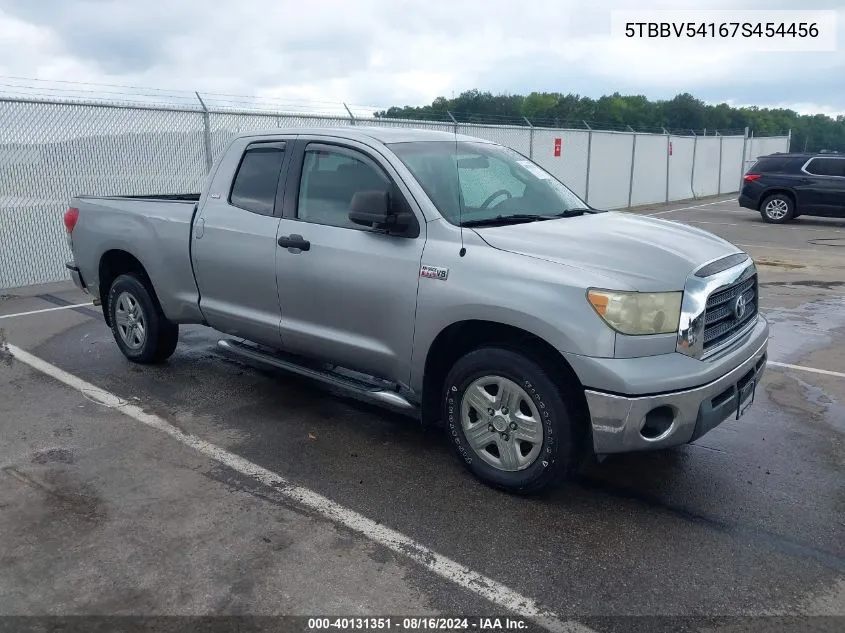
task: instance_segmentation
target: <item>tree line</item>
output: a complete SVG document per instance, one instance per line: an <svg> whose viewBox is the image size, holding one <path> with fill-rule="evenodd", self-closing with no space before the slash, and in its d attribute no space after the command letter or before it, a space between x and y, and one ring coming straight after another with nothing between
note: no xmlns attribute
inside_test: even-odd
<svg viewBox="0 0 845 633"><path fill-rule="evenodd" d="M626 130L630 128L643 132L670 132L674 134L741 134L747 126L755 136L785 135L790 129L792 133L791 151L845 151L845 116L801 115L792 110L751 107L736 108L725 103L715 105L707 104L686 92L668 100L650 100L641 95L624 95L616 93L595 99L574 94L532 92L526 96L503 94L469 90L454 98L438 97L430 105L393 107L375 113L376 118L400 118L418 120L453 121L472 123L495 123L567 128Z"/></svg>

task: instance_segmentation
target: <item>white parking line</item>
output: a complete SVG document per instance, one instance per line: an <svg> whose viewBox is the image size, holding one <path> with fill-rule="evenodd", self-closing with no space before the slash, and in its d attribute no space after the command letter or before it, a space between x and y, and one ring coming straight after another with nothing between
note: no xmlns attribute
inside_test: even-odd
<svg viewBox="0 0 845 633"><path fill-rule="evenodd" d="M726 199L708 203L666 210L658 212L645 214L645 215L650 216L654 216L666 214L681 211L705 207L714 205L718 204L722 204L733 201L733 199Z"/></svg>
<svg viewBox="0 0 845 633"><path fill-rule="evenodd" d="M717 225L726 226L737 226L758 229L763 228L782 231L786 230L793 231L807 231L829 233L843 233L844 231L840 229L826 229L806 227L794 227L773 225L759 222L753 223L737 223L691 220L677 220L679 223Z"/></svg>
<svg viewBox="0 0 845 633"><path fill-rule="evenodd" d="M83 307L92 306L94 302L86 302L88 303L77 304L43 309L4 315L0 315L0 319L4 319L27 316L42 313Z"/></svg>
<svg viewBox="0 0 845 633"><path fill-rule="evenodd" d="M771 245L747 244L738 243L734 242L733 244L737 246L755 248L763 248L779 250L794 251L801 252L805 252L813 249L803 248L788 248L773 244Z"/></svg>
<svg viewBox="0 0 845 633"><path fill-rule="evenodd" d="M841 378L845 378L845 373L796 365L770 361L769 360L768 365L782 368L802 371L824 375L827 375Z"/></svg>
<svg viewBox="0 0 845 633"><path fill-rule="evenodd" d="M564 620L554 613L542 607L535 601L430 549L399 532L380 524L304 487L291 483L281 476L220 447L182 431L161 418L123 400L117 396L83 380L11 344L7 344L6 349L14 358L78 391L91 400L106 407L113 408L139 422L164 433L210 458L242 474L253 478L288 498L328 519L341 524L400 555L407 557L443 578L454 583L502 608L512 612L556 633L596 633L591 629L575 621Z"/></svg>

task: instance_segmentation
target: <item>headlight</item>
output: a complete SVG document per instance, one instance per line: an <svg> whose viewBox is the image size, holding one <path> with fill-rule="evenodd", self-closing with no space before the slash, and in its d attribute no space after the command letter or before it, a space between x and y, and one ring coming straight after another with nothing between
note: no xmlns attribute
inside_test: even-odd
<svg viewBox="0 0 845 633"><path fill-rule="evenodd" d="M683 292L646 293L613 291L596 289L590 289L587 293L588 301L605 322L616 331L628 335L645 335L678 332Z"/></svg>

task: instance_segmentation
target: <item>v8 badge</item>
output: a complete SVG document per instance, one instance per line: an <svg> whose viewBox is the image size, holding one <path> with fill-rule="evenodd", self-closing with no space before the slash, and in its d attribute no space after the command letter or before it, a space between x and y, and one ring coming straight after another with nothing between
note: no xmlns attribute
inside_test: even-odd
<svg viewBox="0 0 845 633"><path fill-rule="evenodd" d="M448 276L448 268L439 267L426 265L422 265L420 269L420 277L431 278L433 279L446 280Z"/></svg>

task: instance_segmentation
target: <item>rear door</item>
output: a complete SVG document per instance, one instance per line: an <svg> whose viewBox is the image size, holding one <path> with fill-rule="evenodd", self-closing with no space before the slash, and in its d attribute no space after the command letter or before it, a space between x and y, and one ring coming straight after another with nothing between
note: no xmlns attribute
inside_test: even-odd
<svg viewBox="0 0 845 633"><path fill-rule="evenodd" d="M813 203L813 186L812 179L805 173L800 170L806 158L784 155L773 155L760 158L749 171L750 174L761 174L761 178L746 180L743 184L742 192L759 203L767 196L769 191L787 188L796 195L797 208L804 212L810 211Z"/></svg>
<svg viewBox="0 0 845 633"><path fill-rule="evenodd" d="M220 331L260 343L278 347L280 343L279 333L280 315L276 281L277 231L281 213L281 201L285 175L289 163L288 140L257 140L247 138L236 141L220 164L194 227L192 254L202 313L210 326Z"/></svg>
<svg viewBox="0 0 845 633"><path fill-rule="evenodd" d="M802 174L809 182L804 188L807 197L810 201L808 205L815 214L827 216L845 216L845 157L834 157L813 157L802 168Z"/></svg>
<svg viewBox="0 0 845 633"><path fill-rule="evenodd" d="M419 208L393 168L373 149L352 140L299 137L286 189L284 218L280 221L277 271L280 305L282 314L281 333L285 349L321 358L342 366L395 382L407 381L409 376L421 258L425 240L425 225ZM415 227L406 237L379 233L353 223L348 219L349 202L356 191L389 190L394 202L415 214ZM305 249L289 245L306 242Z"/></svg>

